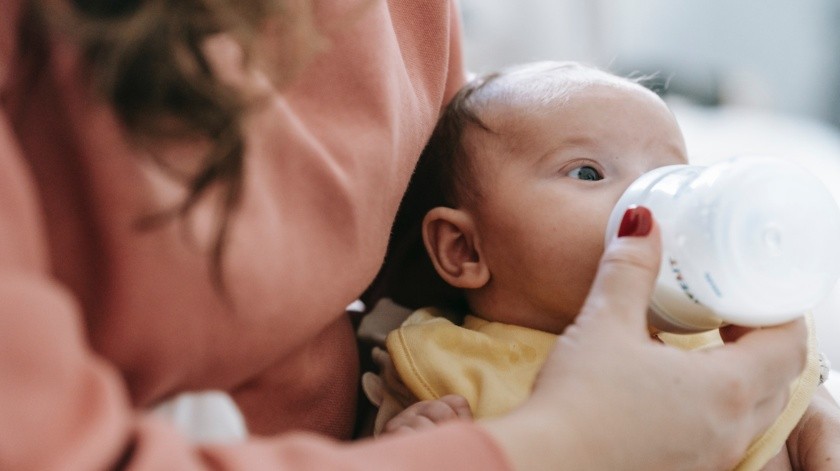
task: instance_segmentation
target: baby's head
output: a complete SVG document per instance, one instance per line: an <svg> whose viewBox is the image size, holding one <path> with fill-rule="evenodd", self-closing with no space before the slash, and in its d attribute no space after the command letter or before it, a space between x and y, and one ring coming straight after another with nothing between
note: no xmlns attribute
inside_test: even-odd
<svg viewBox="0 0 840 471"><path fill-rule="evenodd" d="M473 313L486 319L560 333L577 315L592 283L604 245L604 233L610 211L624 190L642 173L666 165L687 163L684 140L673 116L659 96L632 81L575 63L539 63L520 66L474 80L458 93L446 109L421 159L423 170L443 199L425 215L422 225L423 240L437 274L451 285L462 290Z"/></svg>

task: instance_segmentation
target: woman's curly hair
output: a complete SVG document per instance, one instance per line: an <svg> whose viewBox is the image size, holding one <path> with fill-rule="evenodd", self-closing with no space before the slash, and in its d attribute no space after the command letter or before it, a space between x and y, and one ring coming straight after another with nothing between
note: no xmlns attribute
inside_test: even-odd
<svg viewBox="0 0 840 471"><path fill-rule="evenodd" d="M241 45L245 63L252 59L255 43L267 20L272 20L310 36L288 45L286 60L306 61L323 43L314 26L310 1L304 0L31 0L21 42L23 47L44 47L47 31L57 29L76 43L83 57L91 87L112 106L133 140L146 144L164 143L180 139L196 139L212 143L197 170L187 172L176 170L185 166L151 152L153 160L166 173L181 180L187 189L187 195L177 206L138 219L138 229L146 230L187 215L198 201L212 188L220 194L219 214L212 249L212 275L215 286L223 288L221 264L230 218L241 197L244 147L243 120L251 103L237 89L217 77L204 49L206 40L223 32ZM276 82L292 79L281 75ZM302 45L311 47L309 51L302 51Z"/></svg>

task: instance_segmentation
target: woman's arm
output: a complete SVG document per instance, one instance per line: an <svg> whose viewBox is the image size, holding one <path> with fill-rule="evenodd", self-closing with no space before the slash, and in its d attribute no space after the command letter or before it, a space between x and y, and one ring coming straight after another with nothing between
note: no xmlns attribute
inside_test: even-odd
<svg viewBox="0 0 840 471"><path fill-rule="evenodd" d="M826 388L822 385L817 391L804 415L787 440L787 446L794 469L815 471L820 470L830 471L836 469L840 466L840 408Z"/></svg>

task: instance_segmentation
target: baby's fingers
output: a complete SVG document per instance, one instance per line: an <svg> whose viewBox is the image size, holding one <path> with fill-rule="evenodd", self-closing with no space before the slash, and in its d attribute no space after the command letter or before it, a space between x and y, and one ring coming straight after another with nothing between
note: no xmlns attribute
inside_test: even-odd
<svg viewBox="0 0 840 471"><path fill-rule="evenodd" d="M466 419L472 419L472 413L468 401L462 396L452 394L441 397L438 401L442 402L450 407L452 411L454 411L457 418Z"/></svg>
<svg viewBox="0 0 840 471"><path fill-rule="evenodd" d="M416 431L426 429L451 420L462 419L472 419L472 414L468 402L463 397L455 395L448 395L436 400L421 401L411 405L399 414L387 422L384 427L384 432L389 433L412 430Z"/></svg>

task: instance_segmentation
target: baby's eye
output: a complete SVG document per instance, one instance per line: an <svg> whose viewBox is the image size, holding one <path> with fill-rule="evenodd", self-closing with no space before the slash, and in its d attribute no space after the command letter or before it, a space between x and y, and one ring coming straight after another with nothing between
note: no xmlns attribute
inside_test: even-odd
<svg viewBox="0 0 840 471"><path fill-rule="evenodd" d="M582 180L591 181L596 181L604 179L599 171L595 168L591 166L585 165L583 166L577 167L567 173L567 176L578 179Z"/></svg>

